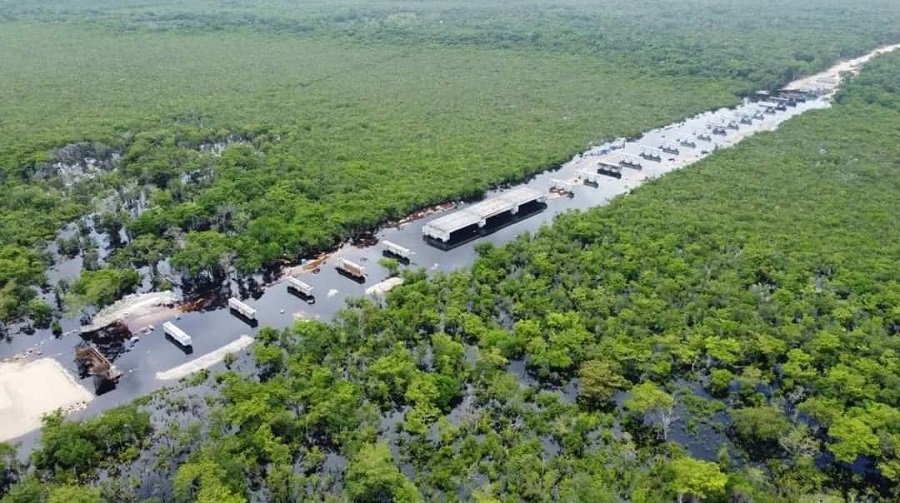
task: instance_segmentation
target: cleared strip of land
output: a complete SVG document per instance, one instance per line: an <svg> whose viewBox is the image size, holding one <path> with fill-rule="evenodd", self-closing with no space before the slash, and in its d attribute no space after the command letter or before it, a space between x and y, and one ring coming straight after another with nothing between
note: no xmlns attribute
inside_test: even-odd
<svg viewBox="0 0 900 503"><path fill-rule="evenodd" d="M174 380L182 378L200 370L208 368L223 360L226 354L237 352L247 347L253 343L254 339L247 335L242 335L236 340L230 343L202 356L166 371L156 373L156 380Z"/></svg>

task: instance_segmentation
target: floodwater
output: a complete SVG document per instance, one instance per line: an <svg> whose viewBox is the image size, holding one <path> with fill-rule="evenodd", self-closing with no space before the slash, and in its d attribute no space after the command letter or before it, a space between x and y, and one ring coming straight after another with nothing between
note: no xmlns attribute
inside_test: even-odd
<svg viewBox="0 0 900 503"><path fill-rule="evenodd" d="M76 417L90 415L130 401L172 383L157 379L156 374L193 360L247 335L253 336L262 327L286 328L293 325L298 318L329 321L349 297L363 297L367 288L387 278L390 274L377 263L382 256L381 247L344 245L323 263L318 273L302 273L301 280L314 287L314 302L303 300L288 291L283 281L268 287L259 298L244 299L257 313L258 325L253 327L231 314L227 307L210 311L183 313L170 320L193 337L193 353L187 354L163 336L160 319L155 328L135 341L126 341L113 362L124 374L116 388L96 398L83 412L74 413ZM382 229L374 235L379 240L389 240L416 253L406 267L448 272L471 265L476 257L475 247L482 243L504 244L524 233L533 233L543 225L550 224L557 215L572 210L583 210L601 205L649 180L698 161L718 149L726 148L755 133L773 129L786 120L806 111L830 106L827 98L818 98L765 116L749 125L740 123L737 130L728 129L726 135L712 135L709 142L696 140L697 148L679 147L679 154L663 154L660 161L641 160L643 170L624 168L621 179L601 175L598 186L574 185L572 197L550 197L544 210L505 226L492 233L445 251L426 244L421 230L424 224L447 213L441 212L395 227ZM736 115L753 114L759 105L746 101L735 109L722 109L698 115L680 122L646 132L640 139L630 141L610 153L638 155L647 147L658 148L662 143L694 138L697 133L709 133L707 125L723 121L735 120ZM61 321L66 335L55 339L48 330L39 330L32 335L16 334L0 344L0 360L31 349L31 356L53 357L77 377L73 348L82 340L76 332L80 321L75 317ZM575 181L584 168L596 173L596 163L613 144L594 147L575 157L556 170L540 174L523 184L547 194L554 180ZM368 274L365 282L360 283L338 273L333 264L340 256L365 266ZM80 266L78 258L55 267L50 277L73 277L73 268ZM82 384L93 392L92 379L82 379ZM106 241L100 236L94 236L101 245Z"/></svg>

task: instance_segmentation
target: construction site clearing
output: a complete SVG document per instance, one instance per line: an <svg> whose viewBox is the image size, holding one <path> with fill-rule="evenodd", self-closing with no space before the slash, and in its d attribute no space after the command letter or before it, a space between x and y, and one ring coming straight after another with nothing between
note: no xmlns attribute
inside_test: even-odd
<svg viewBox="0 0 900 503"><path fill-rule="evenodd" d="M483 201L437 217L424 225L421 232L431 243L455 239L450 235L469 233L480 236L494 228L512 223L533 214L533 207L544 207L553 192L573 197L582 184L597 186L606 184L610 175L619 178L627 175L630 184L635 184L690 162L696 155L675 154L674 150L686 141L702 140L699 125L695 120L694 125L682 127L679 131L661 132L641 143L631 142L618 149L602 148L590 155L581 155L573 167L559 173L543 187L515 187ZM28 361L41 353L34 352L18 361L0 363L0 440L16 438L39 427L42 416L60 408L67 412L87 405L102 390L116 384L124 374L113 363L117 358L116 353L104 354L106 347L85 341L74 351L82 377L92 376L94 386L79 384L74 373L64 367L66 358L46 358ZM92 334L110 332L110 327L122 325L143 339L155 331L171 339L177 335L181 349L191 347L191 326L177 327L184 321L178 321L187 311L179 306L177 296L171 291L128 296L98 313L91 324L81 328L81 336L92 340ZM217 340L216 346L205 345L202 356L179 361L179 357L155 342L142 348L153 348L153 380L161 383L174 381L222 362L227 354L241 351L253 343L253 335L241 335L234 341L233 336ZM323 297L329 299L339 291L319 281L319 269L329 262L342 274L365 282L368 272L358 256L346 257L339 251L321 255L285 272L286 285L312 299L313 292L328 292ZM408 260L421 250L410 248L416 241L383 241L372 253ZM237 313L254 320L263 305L261 299L252 306L236 298L229 298L228 305L233 314ZM402 282L399 278L389 278L367 288L360 286L367 296L381 297ZM704 121L707 128L720 126L730 138L738 139L751 131L732 133L728 119L721 114L714 114ZM640 154L662 158L656 145L667 147L679 159L645 165ZM322 315L318 306L309 312L297 311L289 318L296 322L321 319ZM146 356L125 363L129 380L139 375L131 373L135 366L147 365ZM207 339L208 334L195 332L196 339ZM159 360L158 351L165 351L167 356ZM192 351L178 352L182 359ZM156 387L148 382L140 386Z"/></svg>
<svg viewBox="0 0 900 503"><path fill-rule="evenodd" d="M284 281L282 288L266 289L262 297L234 301L230 307L239 313L252 314L262 325L283 328L296 322L326 320L343 305L344 298L364 294L379 297L399 284L399 279L384 279L384 270L377 262L382 255L400 259L414 257L423 264L435 264L428 269L446 271L463 263L472 246L453 256L434 250L446 239L452 241L485 238L494 229L520 225L495 241L507 240L521 232L529 232L562 211L592 207L647 181L689 164L721 148L726 148L757 132L774 129L786 119L805 110L828 106L825 97L833 90L833 79L818 77L790 92L773 92L760 98L771 104L784 103L790 111L765 114L759 102L749 101L737 108L704 113L617 144L590 148L553 172L539 175L524 185L496 193L484 201L467 206L453 203L432 207L396 222L397 227L383 227L375 236L382 244L376 247L346 243L337 250L322 254L285 271L266 286ZM121 385L112 399L95 400L89 384L79 384L77 372L68 367L74 353L68 334L59 339L43 341L19 359L0 362L0 441L16 438L40 427L41 416L59 408L72 412L94 401L91 410L119 404L221 362L227 354L240 352L252 344L253 335L224 310L184 311L172 291L130 296L97 314L92 324L82 328L80 336L91 341L74 349L82 366L81 377L92 376L95 382L127 379L128 386ZM102 343L94 344L90 334L118 322L127 325L142 340L139 351L111 352ZM172 320L197 344L200 357L186 355L165 339L162 323ZM298 307L296 295L286 295L288 289L302 293L306 300ZM597 171L605 165L619 181ZM422 227L402 225L425 217ZM658 163L641 157L641 153L660 158ZM550 198L556 199L549 210L541 214ZM133 348L136 335L123 344ZM423 235L428 246L421 246Z"/></svg>

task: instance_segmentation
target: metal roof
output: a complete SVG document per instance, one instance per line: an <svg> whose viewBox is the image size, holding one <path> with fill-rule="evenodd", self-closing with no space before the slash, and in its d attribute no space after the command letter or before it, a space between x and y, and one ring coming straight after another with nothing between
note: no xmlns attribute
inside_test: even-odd
<svg viewBox="0 0 900 503"><path fill-rule="evenodd" d="M428 223L424 226L449 233L480 222L481 218L479 215L470 212L466 210L459 210Z"/></svg>
<svg viewBox="0 0 900 503"><path fill-rule="evenodd" d="M450 233L472 225L481 225L484 220L491 217L516 208L530 202L544 199L544 194L537 190L526 187L517 187L494 197L446 215L424 225L423 232L428 235L440 236L444 240Z"/></svg>

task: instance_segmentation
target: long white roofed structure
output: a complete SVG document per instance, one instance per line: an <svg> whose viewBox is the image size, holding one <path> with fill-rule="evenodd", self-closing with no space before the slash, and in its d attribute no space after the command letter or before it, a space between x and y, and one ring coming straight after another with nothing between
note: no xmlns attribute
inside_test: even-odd
<svg viewBox="0 0 900 503"><path fill-rule="evenodd" d="M598 174L596 170L584 169L578 171L579 178L585 182L589 184L599 185L603 175Z"/></svg>
<svg viewBox="0 0 900 503"><path fill-rule="evenodd" d="M546 195L539 191L524 186L513 189L494 197L468 207L461 209L423 225L423 235L444 242L449 242L452 233L473 225L484 228L489 218L507 212L515 215L521 206L535 201L542 202L546 200Z"/></svg>
<svg viewBox="0 0 900 503"><path fill-rule="evenodd" d="M390 241L385 240L381 241L383 251L406 260L410 260L413 253L410 249L399 245Z"/></svg>
<svg viewBox="0 0 900 503"><path fill-rule="evenodd" d="M179 344L184 347L188 347L192 346L192 337L171 322L164 322L163 327L164 333L170 337Z"/></svg>
<svg viewBox="0 0 900 503"><path fill-rule="evenodd" d="M291 276L287 278L288 288L293 289L298 292L308 297L312 297L313 287L295 277Z"/></svg>
<svg viewBox="0 0 900 503"><path fill-rule="evenodd" d="M230 309L242 315L248 319L252 320L256 320L256 310L252 308L248 305L236 298L233 297L228 300L228 305Z"/></svg>

